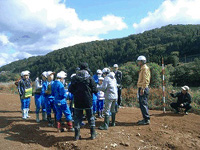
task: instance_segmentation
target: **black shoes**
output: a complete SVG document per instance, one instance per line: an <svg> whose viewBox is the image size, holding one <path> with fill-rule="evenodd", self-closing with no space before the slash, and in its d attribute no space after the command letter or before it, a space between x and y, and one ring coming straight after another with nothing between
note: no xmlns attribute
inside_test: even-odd
<svg viewBox="0 0 200 150"><path fill-rule="evenodd" d="M150 124L150 120L149 119L147 120L148 119L144 119L137 122L138 125L149 125Z"/></svg>

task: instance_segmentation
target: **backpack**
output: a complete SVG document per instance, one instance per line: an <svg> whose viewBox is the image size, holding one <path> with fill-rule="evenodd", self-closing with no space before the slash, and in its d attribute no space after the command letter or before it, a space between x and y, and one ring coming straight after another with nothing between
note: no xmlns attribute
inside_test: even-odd
<svg viewBox="0 0 200 150"><path fill-rule="evenodd" d="M20 78L18 79L13 83L17 86L18 88L19 81L22 79Z"/></svg>

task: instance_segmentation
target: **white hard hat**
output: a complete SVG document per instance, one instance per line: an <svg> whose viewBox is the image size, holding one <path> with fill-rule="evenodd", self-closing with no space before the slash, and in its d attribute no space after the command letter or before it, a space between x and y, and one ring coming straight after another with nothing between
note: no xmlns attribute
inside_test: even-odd
<svg viewBox="0 0 200 150"><path fill-rule="evenodd" d="M183 90L188 91L189 89L189 87L188 86L184 86L180 88Z"/></svg>
<svg viewBox="0 0 200 150"><path fill-rule="evenodd" d="M118 64L114 64L113 67L118 68Z"/></svg>
<svg viewBox="0 0 200 150"><path fill-rule="evenodd" d="M103 79L105 78L102 77L98 78L98 80L105 80Z"/></svg>
<svg viewBox="0 0 200 150"><path fill-rule="evenodd" d="M190 89L188 86L184 86L187 91Z"/></svg>
<svg viewBox="0 0 200 150"><path fill-rule="evenodd" d="M113 77L115 77L115 73L114 72L110 72L110 74L109 75Z"/></svg>
<svg viewBox="0 0 200 150"><path fill-rule="evenodd" d="M102 74L102 72L99 68L97 71L97 74Z"/></svg>
<svg viewBox="0 0 200 150"><path fill-rule="evenodd" d="M57 78L66 78L67 77L67 73L63 72L65 71L59 71L61 72L57 73Z"/></svg>
<svg viewBox="0 0 200 150"><path fill-rule="evenodd" d="M29 76L30 72L31 71L26 70L24 71L26 75L27 73Z"/></svg>
<svg viewBox="0 0 200 150"><path fill-rule="evenodd" d="M141 55L142 56L140 56L136 59L139 61L144 61L146 64L146 57Z"/></svg>
<svg viewBox="0 0 200 150"><path fill-rule="evenodd" d="M75 73L71 75L70 78L72 78L77 75Z"/></svg>
<svg viewBox="0 0 200 150"><path fill-rule="evenodd" d="M68 74L63 71L58 72L64 74L67 76L67 75Z"/></svg>
<svg viewBox="0 0 200 150"><path fill-rule="evenodd" d="M24 71L22 71L21 74L21 76L24 76Z"/></svg>
<svg viewBox="0 0 200 150"><path fill-rule="evenodd" d="M46 79L47 77L47 72L45 70L42 74L42 77L43 75Z"/></svg>
<svg viewBox="0 0 200 150"><path fill-rule="evenodd" d="M51 74L55 74L55 72L50 71L49 70L46 74L47 77L51 75Z"/></svg>
<svg viewBox="0 0 200 150"><path fill-rule="evenodd" d="M104 73L110 73L110 69L109 68L105 68L101 71Z"/></svg>
<svg viewBox="0 0 200 150"><path fill-rule="evenodd" d="M21 76L30 75L30 71L26 70L27 71L22 71L21 74Z"/></svg>

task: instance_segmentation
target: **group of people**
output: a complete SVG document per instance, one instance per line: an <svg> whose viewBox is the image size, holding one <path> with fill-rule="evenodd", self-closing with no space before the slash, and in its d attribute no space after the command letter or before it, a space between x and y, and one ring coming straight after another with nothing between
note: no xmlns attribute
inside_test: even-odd
<svg viewBox="0 0 200 150"><path fill-rule="evenodd" d="M62 118L63 113L67 124L68 131L75 132L75 138L77 141L80 137L80 128L82 124L83 117L86 116L87 119L90 126L91 134L91 139L95 139L96 135L95 128L96 111L98 113L98 117L101 118L104 116L104 123L98 128L102 130L107 130L109 126L109 119L112 115L112 126L115 126L115 116L119 106L121 103L121 85L122 73L118 69L118 64L113 65L115 69L113 73L109 68L105 68L102 70L98 69L95 75L92 77L89 67L87 63L81 63L79 67L74 74L71 75L71 81L68 85L64 82L68 74L63 71L57 73L55 81L54 78L55 73L51 71L45 71L41 74L42 80L37 77L35 81L35 86L34 91L36 110L36 122L40 122L39 114L41 109L42 115L42 120L47 121L49 126L53 126L56 122L56 126L59 132L63 130L61 117ZM30 106L30 98L33 92L32 83L29 77L31 73L28 71L21 71L21 79L18 83L18 89L20 96L21 101L22 117L23 119L27 119L29 116L28 114ZM53 112L55 121L52 121L52 110ZM70 105L68 107L67 99L71 100L70 101ZM72 121L74 121L74 125L73 127ZM104 115L102 114L104 109Z"/></svg>
<svg viewBox="0 0 200 150"><path fill-rule="evenodd" d="M122 72L118 70L118 65L114 64L114 69L112 72L108 67L101 70L99 68L94 76L91 75L91 72L87 63L81 63L74 74L71 75L71 81L68 85L64 82L67 75L63 70L56 74L56 79L54 80L55 73L51 71L44 71L42 74L42 80L36 77L35 84L35 88L34 92L36 109L36 122L40 122L39 114L41 109L42 115L42 120L47 121L49 126L55 125L59 132L64 131L62 120L61 120L63 113L67 124L67 128L69 132L75 132L75 140L80 140L80 129L83 124L83 118L86 117L90 126L91 139L96 139L95 124L95 116L97 112L99 118L104 117L104 123L98 128L101 130L107 130L110 124L110 116L111 118L111 126L115 126L115 118L122 101L121 92ZM150 124L150 117L148 109L148 105L149 85L151 76L149 67L146 64L146 56L139 56L136 61L140 67L139 76L137 84L138 92L138 97L143 119L138 121L138 125L146 125ZM29 77L31 73L28 71L21 71L21 79L18 83L18 89L21 101L22 116L23 120L29 118L30 97L32 96L32 83ZM171 103L171 107L175 109L178 114L180 107L186 108L185 113L187 114L189 109L191 108L191 95L188 93L189 87L187 86L182 87L182 92L178 93L171 93L172 97L178 97L178 103ZM52 110L53 112L55 121L52 121ZM70 99L70 106L68 106L67 99Z"/></svg>

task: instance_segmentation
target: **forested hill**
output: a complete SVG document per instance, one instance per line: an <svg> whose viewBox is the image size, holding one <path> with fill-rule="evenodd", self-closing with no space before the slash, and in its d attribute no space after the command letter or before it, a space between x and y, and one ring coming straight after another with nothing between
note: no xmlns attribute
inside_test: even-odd
<svg viewBox="0 0 200 150"><path fill-rule="evenodd" d="M0 71L9 71L18 73L24 70L31 70L31 77L34 78L40 75L43 71L47 70L51 70L56 72L62 70L66 71L70 74L74 72L74 70L80 62L88 62L91 70L94 71L99 68L101 69L106 66L110 66L116 63L120 65L129 61L135 61L139 55L144 55L147 57L148 61L155 62L160 64L161 57L164 57L166 63L171 63L173 56L180 57L188 56L193 55L200 54L200 25L170 25L157 29L150 30L140 34L135 35L131 35L127 37L118 39L98 41L95 41L87 43L78 44L74 46L64 48L51 52L44 56L32 57L22 60L17 61L4 66L0 68Z"/></svg>

